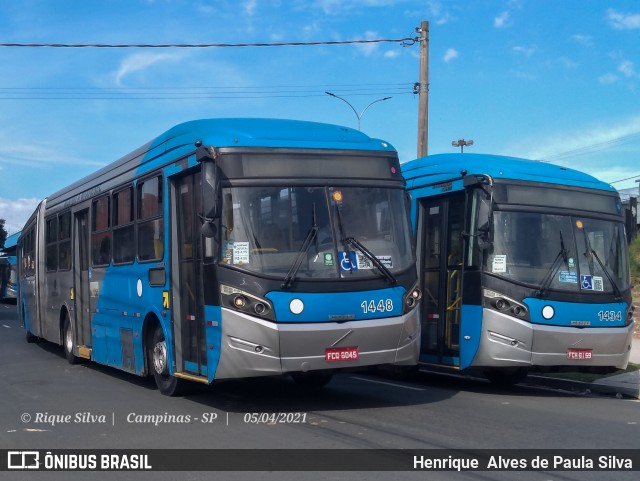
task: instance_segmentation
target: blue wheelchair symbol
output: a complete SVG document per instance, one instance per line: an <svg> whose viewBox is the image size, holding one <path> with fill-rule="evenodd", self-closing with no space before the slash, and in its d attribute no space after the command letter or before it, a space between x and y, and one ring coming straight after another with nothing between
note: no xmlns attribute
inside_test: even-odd
<svg viewBox="0 0 640 481"><path fill-rule="evenodd" d="M357 271L358 269L357 258L357 254L353 250L349 252L340 252L340 267L342 271Z"/></svg>
<svg viewBox="0 0 640 481"><path fill-rule="evenodd" d="M589 290L593 290L593 279L591 275L582 275L580 276L581 284L581 289Z"/></svg>

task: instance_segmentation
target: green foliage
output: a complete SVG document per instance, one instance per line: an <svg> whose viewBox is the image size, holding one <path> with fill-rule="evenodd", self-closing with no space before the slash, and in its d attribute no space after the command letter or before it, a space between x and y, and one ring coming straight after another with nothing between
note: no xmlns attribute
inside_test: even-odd
<svg viewBox="0 0 640 481"><path fill-rule="evenodd" d="M5 229L5 219L0 219L0 249L3 249L5 244L6 239L8 234L6 230Z"/></svg>
<svg viewBox="0 0 640 481"><path fill-rule="evenodd" d="M640 234L635 236L635 237L629 246L629 252L631 275L633 277L640 277Z"/></svg>

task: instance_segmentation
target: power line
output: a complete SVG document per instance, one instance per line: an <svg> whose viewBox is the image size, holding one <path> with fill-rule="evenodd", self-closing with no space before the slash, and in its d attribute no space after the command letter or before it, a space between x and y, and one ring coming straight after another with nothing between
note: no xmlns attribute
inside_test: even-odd
<svg viewBox="0 0 640 481"><path fill-rule="evenodd" d="M317 97L323 96L324 86L321 90L318 86L276 86L228 86L206 87L114 87L105 88L93 87L0 87L0 100L83 100L96 99L100 100L147 99L159 100L196 99L221 99L292 98ZM394 83L365 85L359 84L343 85L337 90L346 95L353 96L392 95L413 95L413 88L411 83Z"/></svg>
<svg viewBox="0 0 640 481"><path fill-rule="evenodd" d="M58 43L0 43L0 47L48 48L222 48L245 47L271 47L304 46L333 45L384 43L399 43L403 46L410 46L416 43L420 39L409 37L397 39L363 39L336 41L292 42L260 43L212 43L190 44L80 44Z"/></svg>
<svg viewBox="0 0 640 481"><path fill-rule="evenodd" d="M640 173L633 176L618 180L610 182L610 184L613 184L637 178L640 178Z"/></svg>
<svg viewBox="0 0 640 481"><path fill-rule="evenodd" d="M623 144L633 142L638 139L640 139L640 132L635 132L633 133L615 138L601 142L592 144L567 151L551 155L542 160L542 162L551 162L579 155L605 150L617 144Z"/></svg>

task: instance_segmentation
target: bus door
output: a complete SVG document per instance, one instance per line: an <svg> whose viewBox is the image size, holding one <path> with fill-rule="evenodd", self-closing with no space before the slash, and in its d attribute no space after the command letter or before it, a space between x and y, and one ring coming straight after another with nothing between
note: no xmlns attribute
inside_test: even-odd
<svg viewBox="0 0 640 481"><path fill-rule="evenodd" d="M200 217L202 192L201 181L201 172L177 178L173 183L174 213L174 223L175 227L172 257L174 261L172 272L177 273L177 278L172 283L174 306L174 346L176 354L176 371L197 376L207 377L207 357L205 333L204 304L201 282L202 276L202 259L200 244L202 221Z"/></svg>
<svg viewBox="0 0 640 481"><path fill-rule="evenodd" d="M73 259L74 279L74 288L71 296L75 304L74 308L76 313L77 337L76 341L79 346L91 347L92 345L90 290L90 254L88 210L83 210L74 214L74 255Z"/></svg>
<svg viewBox="0 0 640 481"><path fill-rule="evenodd" d="M462 264L463 242L462 236L465 207L465 193L461 192L442 197L426 198L421 200L422 232L420 249L422 253L420 270L423 286L422 315L422 336L420 360L423 362L453 366L460 366L460 334L462 295Z"/></svg>

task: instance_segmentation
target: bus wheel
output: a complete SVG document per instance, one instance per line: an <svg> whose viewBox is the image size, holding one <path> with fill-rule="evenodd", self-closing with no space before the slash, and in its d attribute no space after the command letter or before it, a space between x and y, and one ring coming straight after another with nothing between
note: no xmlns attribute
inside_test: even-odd
<svg viewBox="0 0 640 481"><path fill-rule="evenodd" d="M165 337L161 327L157 326L154 332L148 355L151 362L151 366L155 382L159 390L163 395L172 396L176 396L180 395L184 388L184 381L177 378L168 373L168 357Z"/></svg>
<svg viewBox="0 0 640 481"><path fill-rule="evenodd" d="M37 342L39 338L31 333L29 330L26 330L26 339L27 343L32 343Z"/></svg>
<svg viewBox="0 0 640 481"><path fill-rule="evenodd" d="M525 378L528 373L528 369L524 367L513 367L511 368L505 368L485 369L484 372L485 377L494 384L500 386L509 386L517 384Z"/></svg>
<svg viewBox="0 0 640 481"><path fill-rule="evenodd" d="M291 373L291 376L294 382L299 386L306 389L320 389L327 385L331 380L333 376L333 371L312 371L310 372L299 372Z"/></svg>
<svg viewBox="0 0 640 481"><path fill-rule="evenodd" d="M63 329L63 347L64 353L66 358L70 364L76 364L78 361L78 357L74 355L73 351L74 341L74 336L72 324L70 320L68 313L65 318Z"/></svg>

